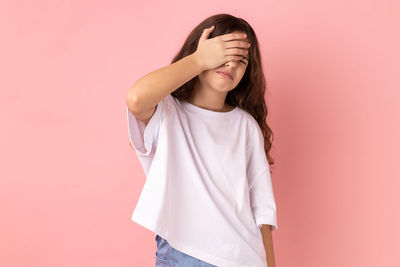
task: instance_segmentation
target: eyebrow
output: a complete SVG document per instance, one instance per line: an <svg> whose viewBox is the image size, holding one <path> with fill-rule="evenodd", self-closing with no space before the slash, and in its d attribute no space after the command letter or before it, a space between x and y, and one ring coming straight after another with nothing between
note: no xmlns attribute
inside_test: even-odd
<svg viewBox="0 0 400 267"><path fill-rule="evenodd" d="M243 58L247 60L247 63L249 61L247 57L243 55L242 56Z"/></svg>

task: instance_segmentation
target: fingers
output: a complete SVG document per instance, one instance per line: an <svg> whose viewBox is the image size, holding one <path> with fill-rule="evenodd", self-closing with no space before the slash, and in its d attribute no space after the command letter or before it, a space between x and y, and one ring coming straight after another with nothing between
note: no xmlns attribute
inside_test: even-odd
<svg viewBox="0 0 400 267"><path fill-rule="evenodd" d="M247 49L252 45L247 41L228 41L230 42L226 42L225 45L226 48L231 48L233 47L238 48Z"/></svg>
<svg viewBox="0 0 400 267"><path fill-rule="evenodd" d="M215 26L213 24L211 27L204 29L200 38L200 40L203 40L207 39L211 32L214 30Z"/></svg>
<svg viewBox="0 0 400 267"><path fill-rule="evenodd" d="M248 50L250 46L250 43L246 41L231 41L225 43L225 48L227 55L233 55L241 57L239 58L240 60L242 56L248 60Z"/></svg>
<svg viewBox="0 0 400 267"><path fill-rule="evenodd" d="M242 56L243 56L247 58L248 50L246 50L238 48L233 48L226 51L228 52L224 55L227 56L238 56L241 60Z"/></svg>
<svg viewBox="0 0 400 267"><path fill-rule="evenodd" d="M225 41L229 41L243 39L247 38L247 35L243 33L227 33L229 34L225 34L221 36L222 40Z"/></svg>
<svg viewBox="0 0 400 267"><path fill-rule="evenodd" d="M242 56L234 55L226 55L225 58L226 62L231 61L237 61L243 59L243 58Z"/></svg>

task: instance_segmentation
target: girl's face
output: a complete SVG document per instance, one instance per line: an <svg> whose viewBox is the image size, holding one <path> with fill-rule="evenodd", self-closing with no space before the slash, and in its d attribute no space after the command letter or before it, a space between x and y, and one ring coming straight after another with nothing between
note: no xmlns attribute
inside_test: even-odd
<svg viewBox="0 0 400 267"><path fill-rule="evenodd" d="M248 63L248 54L246 54L243 59L238 60L234 61L229 61L222 65L214 69L206 70L199 74L200 83L209 88L212 88L217 91L222 92L227 92L235 88L238 84L242 78L246 70ZM219 73L220 71L230 74L231 78ZM248 38L243 40L248 41Z"/></svg>

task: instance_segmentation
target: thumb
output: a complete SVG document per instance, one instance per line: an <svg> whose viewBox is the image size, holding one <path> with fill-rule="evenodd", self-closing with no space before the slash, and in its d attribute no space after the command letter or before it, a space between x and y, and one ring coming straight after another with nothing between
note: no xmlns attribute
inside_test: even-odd
<svg viewBox="0 0 400 267"><path fill-rule="evenodd" d="M200 40L205 40L207 39L211 32L212 31L213 31L215 27L213 24L211 27L204 29L202 34L200 38Z"/></svg>

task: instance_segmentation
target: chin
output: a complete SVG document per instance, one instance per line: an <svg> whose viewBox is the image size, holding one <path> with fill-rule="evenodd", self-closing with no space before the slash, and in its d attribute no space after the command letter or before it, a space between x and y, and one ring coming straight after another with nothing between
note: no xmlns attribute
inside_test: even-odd
<svg viewBox="0 0 400 267"><path fill-rule="evenodd" d="M225 91L233 89L235 86L234 81L228 82L219 80L215 82L214 85L215 88L220 88L220 90Z"/></svg>
<svg viewBox="0 0 400 267"><path fill-rule="evenodd" d="M235 88L223 86L215 86L213 87L215 91L222 92L228 92L232 90L233 89Z"/></svg>

